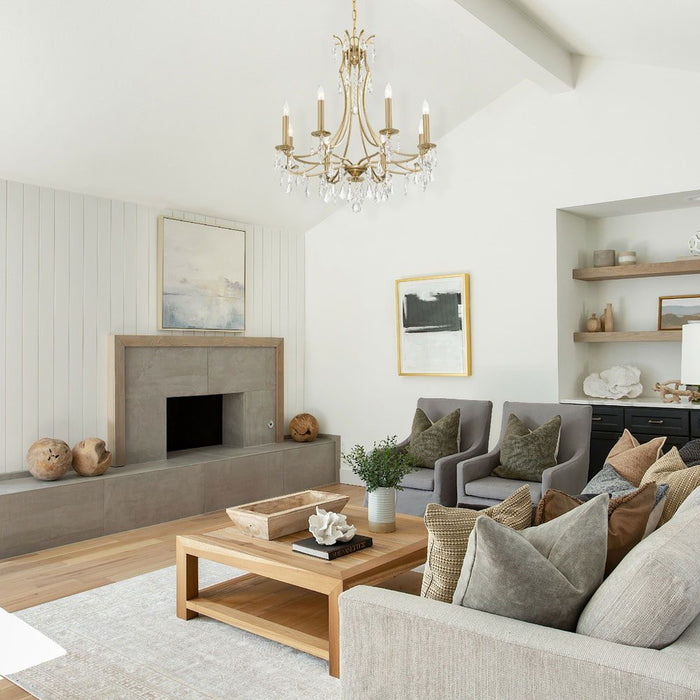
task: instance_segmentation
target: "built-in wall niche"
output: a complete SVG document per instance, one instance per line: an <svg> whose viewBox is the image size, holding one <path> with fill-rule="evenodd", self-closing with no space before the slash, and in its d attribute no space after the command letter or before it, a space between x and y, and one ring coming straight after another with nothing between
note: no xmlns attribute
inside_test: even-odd
<svg viewBox="0 0 700 700"><path fill-rule="evenodd" d="M586 398L582 390L583 379L589 374L619 364L630 364L641 368L642 399L660 401L653 389L655 383L678 378L680 373L680 333L658 334L658 301L660 296L700 294L700 266L693 262L678 266L678 273L635 277L620 277L591 281L574 279L574 270L593 267L593 250L613 249L618 252L636 250L640 273L649 273L640 267L648 263L670 262L689 256L688 238L700 228L700 201L692 198L700 195L697 190L642 198L569 207L557 212L559 393L561 399ZM592 313L601 314L607 302L613 304L615 331L623 332L611 342L587 342L613 339L580 335L586 330L585 322Z"/></svg>

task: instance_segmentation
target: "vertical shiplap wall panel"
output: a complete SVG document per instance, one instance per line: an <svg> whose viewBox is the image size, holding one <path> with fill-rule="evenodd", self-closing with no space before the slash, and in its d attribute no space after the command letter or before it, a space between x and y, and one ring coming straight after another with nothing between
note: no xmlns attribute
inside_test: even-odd
<svg viewBox="0 0 700 700"><path fill-rule="evenodd" d="M7 395L6 370L6 300L7 278L7 182L0 179L0 460L4 461L6 450L6 399Z"/></svg>
<svg viewBox="0 0 700 700"><path fill-rule="evenodd" d="M68 437L58 436L64 439L71 445L85 437L81 434L84 416L83 403L83 337L84 303L83 265L84 255L84 225L83 196L71 193L69 199L69 305L69 324L68 328L69 342L69 403L68 407L69 423Z"/></svg>
<svg viewBox="0 0 700 700"><path fill-rule="evenodd" d="M39 284L39 231L40 195L39 188L34 186L25 186L23 196L22 246L23 250L22 265L22 438L22 445L30 445L38 431L38 411L39 395L38 372L39 314L38 292Z"/></svg>
<svg viewBox="0 0 700 700"><path fill-rule="evenodd" d="M39 252L38 313L39 340L38 351L38 369L37 373L39 392L38 419L38 434L44 436L54 436L54 291L55 269L55 253L54 232L55 226L54 203L54 191L46 188L40 189L39 233Z"/></svg>
<svg viewBox="0 0 700 700"><path fill-rule="evenodd" d="M6 392L4 397L6 413L5 430L7 443L6 448L8 459L15 464L23 464L23 433L22 429L23 417L23 391L22 382L23 374L22 299L23 243L23 186L9 181L7 188L7 252L6 279Z"/></svg>
<svg viewBox="0 0 700 700"><path fill-rule="evenodd" d="M24 470L24 454L33 440L50 435L73 443L86 437L107 435L107 405L108 337L112 334L157 334L157 218L160 213L193 221L228 226L246 231L246 336L282 336L285 340L285 420L304 409L304 281L303 234L180 211L161 211L150 207L15 183L0 181L0 473Z"/></svg>
<svg viewBox="0 0 700 700"><path fill-rule="evenodd" d="M96 387L98 346L97 342L98 288L98 200L93 197L85 197L83 205L84 223L83 228L84 234L83 279L83 365L82 381L83 402L83 419L80 438L97 436L97 402Z"/></svg>
<svg viewBox="0 0 700 700"><path fill-rule="evenodd" d="M70 201L68 193L57 190L54 197L54 302L53 306L54 316L53 348L54 404L54 431L52 437L67 439L69 434L69 319L70 239ZM8 458L6 469L12 471L18 468Z"/></svg>

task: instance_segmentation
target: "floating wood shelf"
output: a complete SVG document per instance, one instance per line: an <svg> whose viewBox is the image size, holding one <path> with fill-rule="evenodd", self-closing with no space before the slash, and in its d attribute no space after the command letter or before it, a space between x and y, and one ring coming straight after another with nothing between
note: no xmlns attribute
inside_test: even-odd
<svg viewBox="0 0 700 700"><path fill-rule="evenodd" d="M677 330L665 331L648 331L626 332L574 332L574 342L602 343L619 342L681 342L681 331Z"/></svg>
<svg viewBox="0 0 700 700"><path fill-rule="evenodd" d="M585 281L598 281L618 279L627 279L647 277L679 275L700 274L700 255L698 258L664 262L629 265L582 268L573 270L573 279Z"/></svg>

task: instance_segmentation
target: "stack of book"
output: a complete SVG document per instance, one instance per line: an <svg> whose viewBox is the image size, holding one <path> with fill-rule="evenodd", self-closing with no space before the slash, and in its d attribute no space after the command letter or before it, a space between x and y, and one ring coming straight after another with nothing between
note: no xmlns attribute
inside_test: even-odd
<svg viewBox="0 0 700 700"><path fill-rule="evenodd" d="M372 546L372 538L367 536L356 534L352 539L346 542L340 542L330 545L318 544L314 537L307 538L297 541L292 544L292 550L298 552L328 560L331 560L351 553Z"/></svg>

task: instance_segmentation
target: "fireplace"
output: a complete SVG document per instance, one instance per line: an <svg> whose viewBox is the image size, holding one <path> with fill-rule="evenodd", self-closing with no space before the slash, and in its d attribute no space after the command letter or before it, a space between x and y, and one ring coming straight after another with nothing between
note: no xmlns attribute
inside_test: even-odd
<svg viewBox="0 0 700 700"><path fill-rule="evenodd" d="M169 397L166 400L166 429L167 449L168 453L180 450L218 445L223 443L223 394L214 395Z"/></svg>
<svg viewBox="0 0 700 700"><path fill-rule="evenodd" d="M166 459L168 452L196 447L220 445L242 448L283 441L283 360L282 339L179 336L115 336L113 347L114 406L110 426L110 442L114 456L113 466L144 463Z"/></svg>

